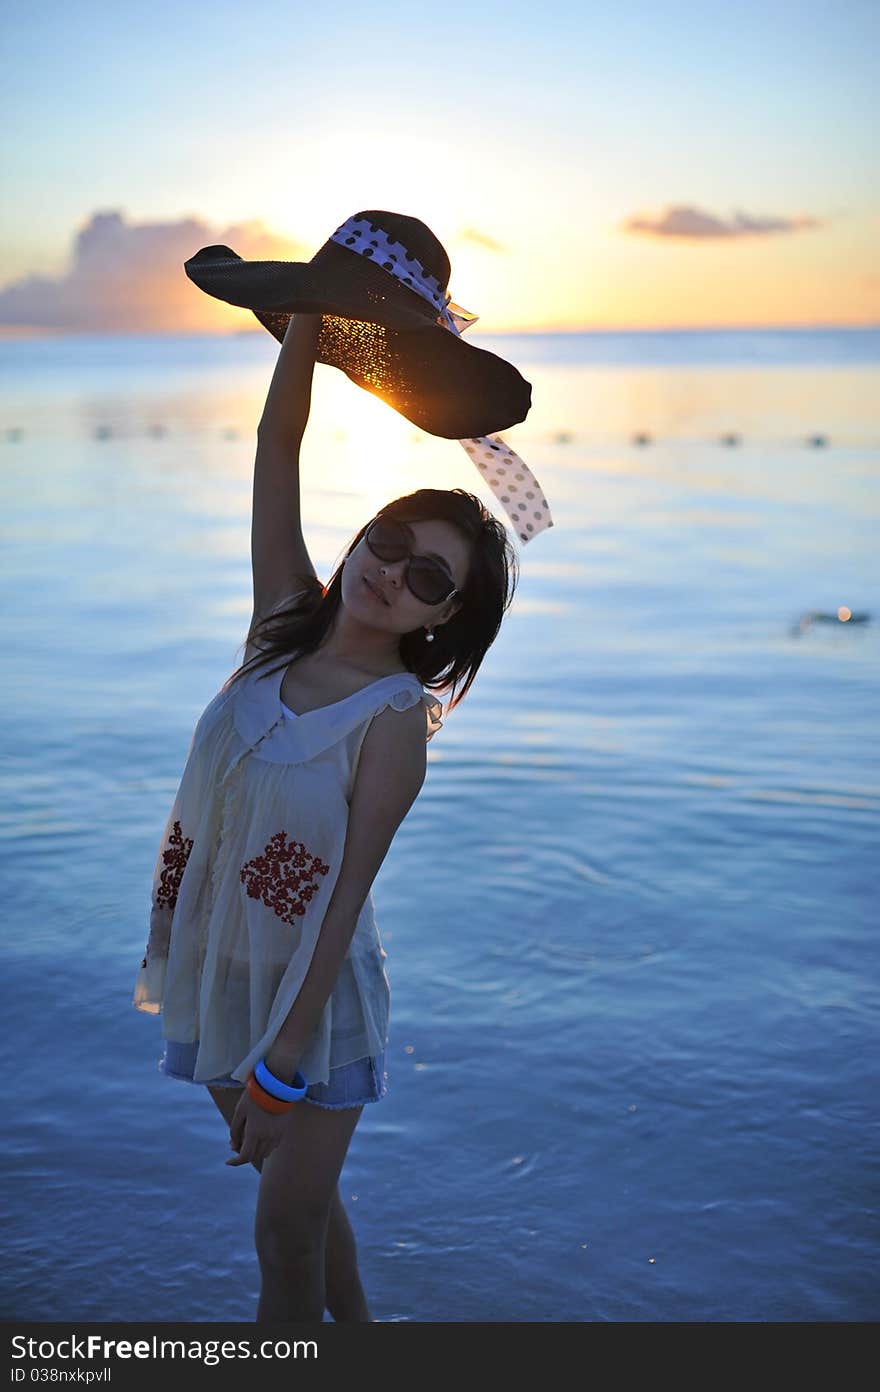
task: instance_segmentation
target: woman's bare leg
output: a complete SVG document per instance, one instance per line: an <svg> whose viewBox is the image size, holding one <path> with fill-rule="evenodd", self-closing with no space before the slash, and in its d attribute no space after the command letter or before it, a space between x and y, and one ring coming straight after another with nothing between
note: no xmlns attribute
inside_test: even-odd
<svg viewBox="0 0 880 1392"><path fill-rule="evenodd" d="M243 1091L243 1087L214 1087L208 1086L207 1090L223 1116L228 1125L230 1125L238 1102Z"/></svg>
<svg viewBox="0 0 880 1392"><path fill-rule="evenodd" d="M355 1239L336 1182L331 1197L324 1235L324 1265L323 1270L324 1302L335 1322L369 1322L370 1315L358 1272ZM230 1125L240 1094L240 1088L209 1088L210 1095L226 1121ZM326 1116L344 1116L357 1112L348 1131L349 1141L362 1108L331 1112L304 1104L296 1110L322 1113ZM266 1273L261 1300L270 1298L266 1291ZM255 1164L255 1168L262 1172L262 1161ZM264 1318L283 1318L270 1314Z"/></svg>
<svg viewBox="0 0 880 1392"><path fill-rule="evenodd" d="M325 1246L325 1297L327 1307L335 1322L370 1322L370 1315L358 1270L356 1242L339 1190L338 1182L331 1203Z"/></svg>
<svg viewBox="0 0 880 1392"><path fill-rule="evenodd" d="M261 1174L255 1222L255 1242L263 1280L256 1322L321 1322L326 1302L325 1270L326 1242L333 1196L349 1144L362 1111L362 1106L330 1110L300 1102L291 1108L280 1144L266 1157Z"/></svg>

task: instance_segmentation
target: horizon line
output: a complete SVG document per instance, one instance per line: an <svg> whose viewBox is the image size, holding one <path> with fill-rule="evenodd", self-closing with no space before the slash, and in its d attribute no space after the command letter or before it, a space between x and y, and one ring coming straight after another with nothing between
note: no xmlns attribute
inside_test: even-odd
<svg viewBox="0 0 880 1392"><path fill-rule="evenodd" d="M880 330L880 320L869 322L840 322L836 321L781 323L630 325L615 325L572 327L541 327L474 330L467 338L514 336L574 336L622 334L736 332L812 332L836 330ZM69 329L46 326L0 325L0 341L26 341L43 338L110 337L177 337L229 339L247 337L265 337L268 331L261 326L245 329L226 330L122 329Z"/></svg>

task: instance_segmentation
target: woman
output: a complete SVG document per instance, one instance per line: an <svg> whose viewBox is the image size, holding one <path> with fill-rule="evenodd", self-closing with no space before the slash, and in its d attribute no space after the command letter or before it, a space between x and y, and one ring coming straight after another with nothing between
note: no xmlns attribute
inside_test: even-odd
<svg viewBox="0 0 880 1392"><path fill-rule="evenodd" d="M390 503L357 533L328 585L322 587L303 543L297 457L308 418L320 314L296 314L287 327L258 431L252 526L254 609L243 662L200 717L156 863L150 936L134 995L138 1009L164 1014L165 1074L205 1085L229 1127L232 1166L252 1163L260 1174L254 1238L262 1277L257 1321L322 1321L325 1307L337 1322L371 1319L358 1272L354 1239L337 1181L363 1106L384 1096L389 989L370 890L395 834L419 792L426 774L426 742L440 726L438 702L423 687L453 691L450 709L465 695L514 595L517 562L504 527L465 491L424 489Z"/></svg>

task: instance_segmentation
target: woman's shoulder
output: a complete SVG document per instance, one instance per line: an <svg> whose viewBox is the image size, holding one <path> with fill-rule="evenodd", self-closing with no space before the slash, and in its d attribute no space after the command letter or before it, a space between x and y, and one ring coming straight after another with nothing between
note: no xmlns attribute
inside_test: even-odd
<svg viewBox="0 0 880 1392"><path fill-rule="evenodd" d="M391 834L416 797L425 779L427 761L423 707L417 696L410 703L385 702L369 723L359 750L354 791L350 804L352 817L369 812L370 818L375 819L378 809L390 819Z"/></svg>
<svg viewBox="0 0 880 1392"><path fill-rule="evenodd" d="M423 688L418 677L411 673L400 673L398 684L392 684L386 699L374 715L373 722L381 721L383 726L405 735L408 730L418 731L428 743L442 726L442 705L437 697Z"/></svg>

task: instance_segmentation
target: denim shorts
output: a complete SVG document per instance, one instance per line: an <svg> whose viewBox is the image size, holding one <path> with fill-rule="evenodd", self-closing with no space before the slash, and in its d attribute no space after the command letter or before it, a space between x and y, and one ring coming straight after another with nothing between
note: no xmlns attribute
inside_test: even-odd
<svg viewBox="0 0 880 1392"><path fill-rule="evenodd" d="M380 1100L387 1093L387 1074L385 1070L385 1050L375 1058L368 1057L331 1069L328 1083L309 1084L303 1101L328 1109L341 1109L364 1105ZM193 1071L199 1043L181 1043L164 1040L164 1052L158 1063L159 1071L166 1076L193 1083ZM229 1075L224 1075L213 1079L205 1080L197 1085L241 1088L243 1083Z"/></svg>

